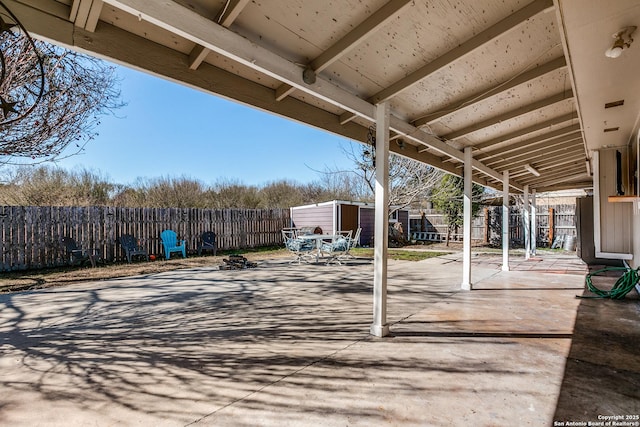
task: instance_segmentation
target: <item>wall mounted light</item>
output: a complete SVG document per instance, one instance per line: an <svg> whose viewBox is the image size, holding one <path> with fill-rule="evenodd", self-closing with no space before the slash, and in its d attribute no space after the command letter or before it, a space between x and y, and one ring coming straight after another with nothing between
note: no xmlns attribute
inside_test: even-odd
<svg viewBox="0 0 640 427"><path fill-rule="evenodd" d="M538 171L529 164L525 164L524 167L526 170L537 177L538 177L541 175L539 171Z"/></svg>
<svg viewBox="0 0 640 427"><path fill-rule="evenodd" d="M616 33L611 36L614 38L614 43L610 48L605 51L605 56L612 58L618 58L622 53L624 48L629 48L633 40L632 35L638 27L634 26L629 26L622 29Z"/></svg>

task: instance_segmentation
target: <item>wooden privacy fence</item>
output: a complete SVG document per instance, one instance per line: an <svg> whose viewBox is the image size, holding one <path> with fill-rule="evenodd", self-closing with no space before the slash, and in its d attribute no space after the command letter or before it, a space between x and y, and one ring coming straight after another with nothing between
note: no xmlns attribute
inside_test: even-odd
<svg viewBox="0 0 640 427"><path fill-rule="evenodd" d="M172 229L178 234L178 238L186 240L187 253L196 253L201 233L212 230L216 235L218 249L227 250L276 245L282 242L281 229L290 226L290 214L288 209L257 210L234 209L132 208L100 207L48 207L0 206L0 271L58 266L67 264L66 253L59 243L63 236L71 237L83 248L96 248L107 262L124 259L124 253L117 241L122 234L131 234L140 240L141 245L152 254L163 254L160 233L166 229Z"/></svg>
<svg viewBox="0 0 640 427"><path fill-rule="evenodd" d="M553 206L539 206L536 210L537 245L541 247L551 245L557 236L576 236L575 217L575 205L557 205ZM501 245L502 235L502 207L489 207L480 211L478 215L472 221L472 238L475 242L494 245ZM446 222L444 215L428 210L425 216L426 224L424 233L420 229L421 225L418 219L411 219L411 237L418 240L445 241L447 229ZM523 211L518 207L510 207L509 234L510 244L516 246L524 244ZM449 237L454 241L462 241L461 229L458 234L454 233Z"/></svg>
<svg viewBox="0 0 640 427"><path fill-rule="evenodd" d="M576 236L577 234L575 223L575 205L557 205L555 206L540 206L536 208L536 246L543 247L551 246L556 236ZM501 245L502 213L502 209L500 206L484 210L483 220L490 225L484 237L484 242L496 245ZM524 245L524 240L523 214L521 209L511 207L510 210L510 240L512 245Z"/></svg>

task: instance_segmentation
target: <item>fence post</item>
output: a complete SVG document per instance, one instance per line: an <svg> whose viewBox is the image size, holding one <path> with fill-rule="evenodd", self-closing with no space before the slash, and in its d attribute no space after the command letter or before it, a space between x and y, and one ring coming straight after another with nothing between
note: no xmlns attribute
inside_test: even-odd
<svg viewBox="0 0 640 427"><path fill-rule="evenodd" d="M548 221L549 225L549 235L548 239L550 248L553 245L554 235L554 223L555 225L554 216L554 208L549 208L549 217Z"/></svg>
<svg viewBox="0 0 640 427"><path fill-rule="evenodd" d="M490 240L490 212L489 208L485 207L484 210L484 244L488 244Z"/></svg>

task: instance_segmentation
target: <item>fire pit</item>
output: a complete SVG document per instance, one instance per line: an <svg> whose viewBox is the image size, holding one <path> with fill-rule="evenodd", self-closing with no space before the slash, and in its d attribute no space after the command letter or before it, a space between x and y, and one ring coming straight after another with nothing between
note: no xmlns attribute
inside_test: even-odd
<svg viewBox="0 0 640 427"><path fill-rule="evenodd" d="M220 270L237 270L242 269L253 268L257 267L257 263L248 261L246 258L240 255L230 255L228 259L223 259L225 264L220 266Z"/></svg>

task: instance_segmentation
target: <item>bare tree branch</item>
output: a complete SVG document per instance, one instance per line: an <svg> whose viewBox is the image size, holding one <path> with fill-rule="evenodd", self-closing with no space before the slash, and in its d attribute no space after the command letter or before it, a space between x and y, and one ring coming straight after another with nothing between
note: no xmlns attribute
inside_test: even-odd
<svg viewBox="0 0 640 427"><path fill-rule="evenodd" d="M389 211L390 215L395 211L402 209L418 201L429 198L434 187L439 184L443 173L429 165L395 154L391 154L389 160L390 164L389 173ZM343 153L354 165L354 169L347 172L328 168L323 171L324 181L342 181L344 186L348 182L352 188L359 188L350 182L355 175L361 184L354 200L372 201L375 193L375 169L372 156L372 150L366 145L352 143L342 149Z"/></svg>
<svg viewBox="0 0 640 427"><path fill-rule="evenodd" d="M13 110L0 111L5 124L0 125L0 164L30 164L53 160L60 156L67 157L81 152L87 143L97 136L96 128L102 115L110 113L124 105L120 99L120 92L115 72L115 68L98 59L57 47L42 41L34 41L35 50L24 48L26 35L5 31L0 39L0 47L5 59L5 77L0 83L0 96L7 102L15 103ZM41 98L33 106L31 113L16 119L24 109L29 108L28 102L33 100L39 76L33 69L39 55L44 66L44 85Z"/></svg>

